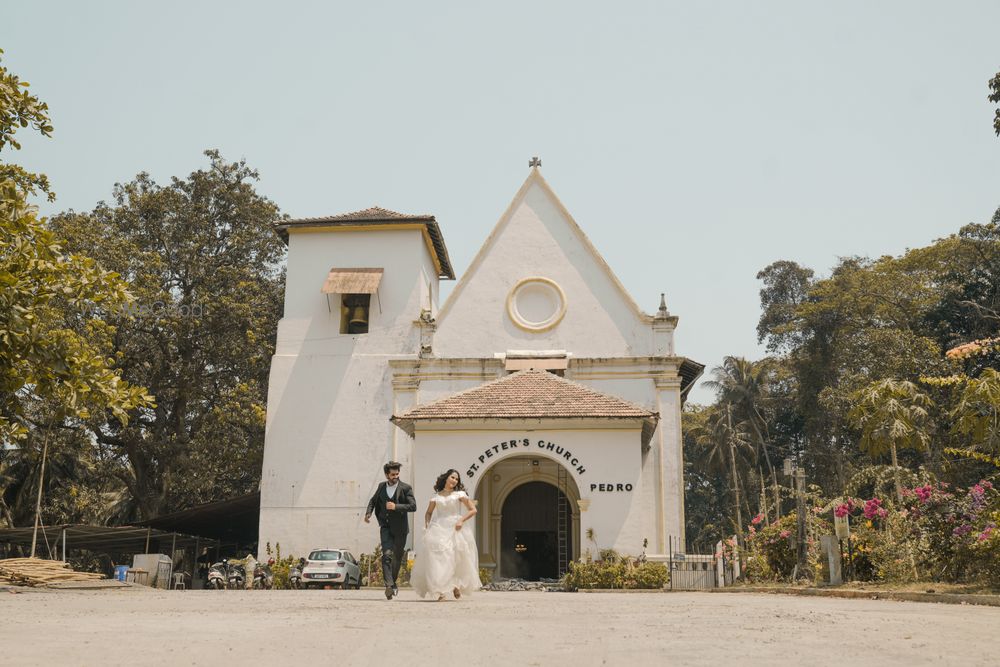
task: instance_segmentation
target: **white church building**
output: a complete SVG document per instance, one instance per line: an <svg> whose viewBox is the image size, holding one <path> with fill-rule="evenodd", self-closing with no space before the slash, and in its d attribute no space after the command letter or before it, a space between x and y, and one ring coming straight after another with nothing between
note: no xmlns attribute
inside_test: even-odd
<svg viewBox="0 0 1000 667"><path fill-rule="evenodd" d="M283 554L304 555L319 545L370 553L378 543L378 527L363 522L366 505L389 459L402 462L402 478L413 485L418 505L410 542L419 559L424 513L436 476L450 468L458 469L479 510L474 527L482 565L498 577L558 577L568 561L604 549L653 556L684 548L684 522L681 411L686 395L704 367L675 353L674 332L678 321L662 303L655 315L646 314L632 299L535 166L445 303L439 307L439 281L455 278L441 231L433 216L401 214L378 207L344 215L281 221L277 227L288 244L286 294L271 368L261 489L260 545L280 543Z"/></svg>

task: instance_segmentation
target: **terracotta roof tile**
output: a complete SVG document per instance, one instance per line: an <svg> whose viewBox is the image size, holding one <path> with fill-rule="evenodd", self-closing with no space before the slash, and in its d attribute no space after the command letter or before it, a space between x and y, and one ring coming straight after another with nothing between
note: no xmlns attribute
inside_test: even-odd
<svg viewBox="0 0 1000 667"><path fill-rule="evenodd" d="M494 419L579 418L634 419L644 421L643 431L651 434L659 415L644 408L611 395L602 393L578 383L570 381L543 370L532 369L517 372L440 400L415 407L404 413L393 417L392 421L412 436L415 421L438 420Z"/></svg>
<svg viewBox="0 0 1000 667"><path fill-rule="evenodd" d="M282 221L282 224L298 224L333 221L344 222L366 222L390 220L394 221L409 220L420 221L435 220L433 215L414 215L401 213L376 206L374 206L363 210L328 216L304 218Z"/></svg>

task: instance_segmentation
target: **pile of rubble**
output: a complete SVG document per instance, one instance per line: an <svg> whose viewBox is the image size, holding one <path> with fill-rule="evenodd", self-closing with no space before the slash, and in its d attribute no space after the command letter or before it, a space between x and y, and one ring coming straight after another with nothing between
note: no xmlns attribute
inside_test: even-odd
<svg viewBox="0 0 1000 667"><path fill-rule="evenodd" d="M482 591L531 591L560 592L564 590L560 581L556 579L542 579L538 581L529 581L521 579L500 579L492 582L482 587Z"/></svg>
<svg viewBox="0 0 1000 667"><path fill-rule="evenodd" d="M91 581L105 579L104 574L74 571L68 564L61 561L48 560L36 558L13 558L0 560L0 583L8 583L17 585L44 586L66 582Z"/></svg>

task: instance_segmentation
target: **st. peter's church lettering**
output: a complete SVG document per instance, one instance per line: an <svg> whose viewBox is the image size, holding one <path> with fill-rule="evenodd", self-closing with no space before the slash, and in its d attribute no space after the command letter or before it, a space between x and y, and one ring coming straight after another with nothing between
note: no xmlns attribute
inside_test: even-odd
<svg viewBox="0 0 1000 667"><path fill-rule="evenodd" d="M572 468L577 474L584 474L586 469L572 452L566 448L546 440L539 440L533 445L529 438L514 438L489 447L467 469L466 476L471 479L483 468L488 467L489 459L500 458L503 452L513 449L530 449L534 447L549 453L553 456L565 460L567 466Z"/></svg>

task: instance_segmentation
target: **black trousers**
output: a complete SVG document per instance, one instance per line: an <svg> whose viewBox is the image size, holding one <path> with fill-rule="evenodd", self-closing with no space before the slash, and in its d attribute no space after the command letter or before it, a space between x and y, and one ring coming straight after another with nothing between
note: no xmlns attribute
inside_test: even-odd
<svg viewBox="0 0 1000 667"><path fill-rule="evenodd" d="M396 587L398 575L404 553L407 534L395 535L388 526L380 526L380 535L381 541L383 578L386 586Z"/></svg>

